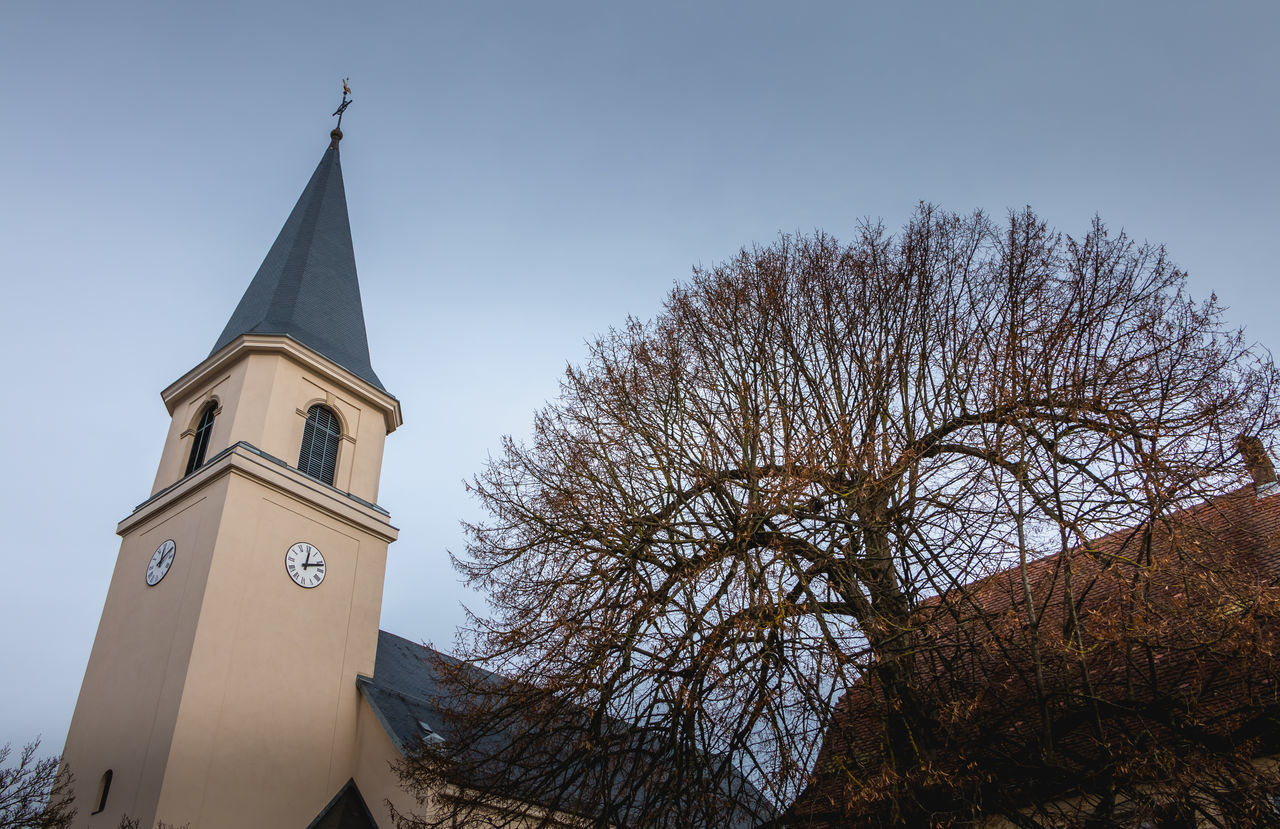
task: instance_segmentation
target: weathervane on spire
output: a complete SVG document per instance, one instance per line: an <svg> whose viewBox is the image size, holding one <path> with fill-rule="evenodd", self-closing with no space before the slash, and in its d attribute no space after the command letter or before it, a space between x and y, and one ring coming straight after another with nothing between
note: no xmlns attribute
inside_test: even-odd
<svg viewBox="0 0 1280 829"><path fill-rule="evenodd" d="M348 98L351 92L350 88L348 84L349 78L342 79L343 91L343 98L340 105L333 114L338 117L337 129L340 130L342 114L353 100Z"/></svg>
<svg viewBox="0 0 1280 829"><path fill-rule="evenodd" d="M331 132L331 141L330 148L336 149L343 136L340 127L343 113L353 100L348 97L351 91L348 82L349 78L342 79L343 91L343 97L340 105L333 114L338 117L337 125Z"/></svg>

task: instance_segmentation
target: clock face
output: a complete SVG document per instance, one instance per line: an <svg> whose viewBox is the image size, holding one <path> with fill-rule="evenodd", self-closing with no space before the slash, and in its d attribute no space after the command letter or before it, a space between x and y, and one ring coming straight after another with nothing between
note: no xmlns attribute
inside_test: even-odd
<svg viewBox="0 0 1280 829"><path fill-rule="evenodd" d="M155 586L165 577L173 562L176 552L176 543L171 539L165 541L156 549L147 566L145 579L148 586Z"/></svg>
<svg viewBox="0 0 1280 829"><path fill-rule="evenodd" d="M291 546L286 553L285 562L288 574L295 583L304 588L315 588L324 580L326 570L323 556L319 550L307 542L298 542Z"/></svg>

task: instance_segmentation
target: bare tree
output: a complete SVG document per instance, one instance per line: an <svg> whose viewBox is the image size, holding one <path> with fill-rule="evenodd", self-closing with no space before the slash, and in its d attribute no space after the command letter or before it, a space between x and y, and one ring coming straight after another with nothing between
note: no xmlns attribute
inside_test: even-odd
<svg viewBox="0 0 1280 829"><path fill-rule="evenodd" d="M142 823L140 819L130 817L126 814L123 814L119 823L117 829L143 829ZM188 829L189 824L183 824L179 826L168 824L163 821L158 821L155 825L154 829Z"/></svg>
<svg viewBox="0 0 1280 829"><path fill-rule="evenodd" d="M912 772L932 767L946 747L945 717L918 655L930 646L920 609L948 592L1004 568L1173 512L1239 481L1233 441L1275 426L1271 360L1223 325L1216 301L1195 302L1162 249L1111 234L1097 220L1079 240L1053 232L1028 209L996 224L980 213L961 217L924 205L897 236L870 222L847 244L821 233L752 248L672 289L663 312L651 322L632 321L593 342L588 364L567 370L559 398L537 415L529 444L509 440L470 487L490 513L454 564L488 599L493 613L471 618L461 655L514 681L497 684L460 670L448 739L401 767L406 786L424 800L421 815L399 817L401 826L445 826L458 819L549 825L569 818L594 826L751 826L793 800L805 785L837 698L869 681L877 689L886 763L886 821L918 822L925 807L909 790Z"/></svg>
<svg viewBox="0 0 1280 829"><path fill-rule="evenodd" d="M9 744L0 747L0 826L16 829L62 829L69 826L76 813L72 802L71 779L69 773L59 773L59 760L55 757L38 759L39 739L25 745L17 758L15 765L5 765L11 753Z"/></svg>

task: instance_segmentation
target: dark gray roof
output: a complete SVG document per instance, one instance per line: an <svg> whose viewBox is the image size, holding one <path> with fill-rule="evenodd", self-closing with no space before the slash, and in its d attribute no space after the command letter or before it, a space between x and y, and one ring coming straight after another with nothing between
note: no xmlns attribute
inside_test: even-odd
<svg viewBox="0 0 1280 829"><path fill-rule="evenodd" d="M325 153L213 349L214 353L242 334L272 334L288 336L385 391L370 362L337 142L333 141Z"/></svg>
<svg viewBox="0 0 1280 829"><path fill-rule="evenodd" d="M512 681L386 631L379 631L374 677L358 677L358 687L389 736L403 754L409 755L437 740L466 741L484 756L501 757L501 745L513 743L517 736L509 732L487 734L481 737L456 733L458 722L450 713L465 709L469 701L458 698L457 670L461 667L469 687L478 689L490 684L497 690L516 687ZM498 775L511 781L516 795L560 809L583 796L581 780L538 778L542 787L531 789L520 784L522 772L512 768L509 774L497 769ZM740 801L752 805L727 818L723 824L728 829L745 829L777 814L747 778L735 773L724 785L726 792L734 793ZM559 793L546 791L547 784L560 789Z"/></svg>
<svg viewBox="0 0 1280 829"><path fill-rule="evenodd" d="M377 824L353 779L349 779L306 829L377 829Z"/></svg>
<svg viewBox="0 0 1280 829"><path fill-rule="evenodd" d="M429 737L425 730L442 735L445 716L450 704L450 696L442 670L443 665L459 665L459 660L385 631L379 631L374 678L358 678L358 685L393 742L402 753L410 753L417 748L420 739Z"/></svg>

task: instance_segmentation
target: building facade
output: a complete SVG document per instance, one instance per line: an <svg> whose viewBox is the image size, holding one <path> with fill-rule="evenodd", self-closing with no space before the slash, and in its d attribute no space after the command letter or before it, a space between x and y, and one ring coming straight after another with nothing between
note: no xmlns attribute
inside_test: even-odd
<svg viewBox="0 0 1280 829"><path fill-rule="evenodd" d="M171 420L151 494L117 527L121 546L64 751L64 765L74 776L78 827L117 827L124 815L146 827L158 822L197 827L388 826L384 800L399 797L389 765L429 732L433 712L411 692L431 680L428 650L378 630L387 549L398 533L377 501L384 440L403 423L399 401L384 388L370 362L335 130L319 164L210 354L161 393ZM381 658L391 679L377 677Z"/></svg>

